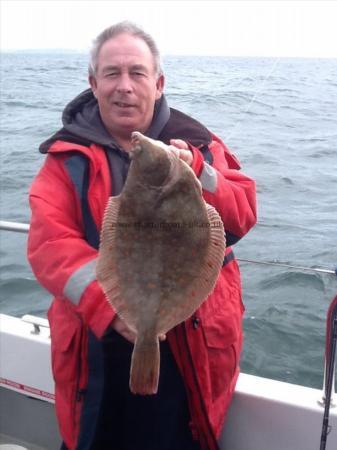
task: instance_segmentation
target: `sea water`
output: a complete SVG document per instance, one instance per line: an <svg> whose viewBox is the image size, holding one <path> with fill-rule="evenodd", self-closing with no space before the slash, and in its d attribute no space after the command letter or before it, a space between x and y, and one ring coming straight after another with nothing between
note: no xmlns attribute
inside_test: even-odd
<svg viewBox="0 0 337 450"><path fill-rule="evenodd" d="M314 59L241 58L209 57L168 57L163 60L166 79L165 92L170 105L198 119L223 140L240 160L243 172L256 179L258 195L258 224L234 249L237 258L288 263L294 265L332 269L337 265L337 204L336 197L337 175L337 60ZM245 372L318 388L322 386L326 313L330 301L337 292L337 276L293 269L241 263L244 302L246 309L244 321L245 345L240 366ZM30 217L28 198L29 187L45 157L38 152L38 145L61 127L61 111L70 100L87 87L87 55L79 53L7 53L1 55L1 220L28 222ZM26 260L26 235L0 231L1 279L0 312L17 316L27 314L45 315L52 297L37 284Z"/></svg>

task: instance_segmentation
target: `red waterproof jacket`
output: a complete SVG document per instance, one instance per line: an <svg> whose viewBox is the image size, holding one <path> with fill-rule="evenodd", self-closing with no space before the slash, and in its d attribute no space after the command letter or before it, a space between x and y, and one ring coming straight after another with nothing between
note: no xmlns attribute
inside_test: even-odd
<svg viewBox="0 0 337 450"><path fill-rule="evenodd" d="M68 130L70 137L67 141L65 127L53 138L46 143L43 150L48 152L45 162L33 183L30 193L30 202L32 213L28 245L28 257L38 281L55 297L48 314L51 330L52 346L52 366L55 382L56 410L62 437L69 450L84 448L81 426L85 405L82 393L95 385L90 380L96 345L113 319L115 312L107 301L95 277L95 266L98 250L88 243L83 216L84 205L81 190L86 181L87 202L95 225L100 231L104 211L114 182L106 153L106 146L88 141L83 136L74 138L74 129ZM184 380L189 402L192 433L201 443L203 449L214 450L218 448L217 439L221 431L239 371L239 360L242 343L242 319L243 309L239 269L230 247L227 247L224 265L214 290L192 317L168 333L168 341ZM220 214L226 230L228 243L235 242L247 233L256 222L255 183L239 171L239 163L220 140L203 127L198 140L188 139L190 133L203 126L199 123L177 111L170 109L170 116L157 136L167 142L171 137L187 139L194 156L193 167L203 186L203 194L206 201L215 207ZM80 181L73 176L74 156L86 161L89 175L83 172ZM86 408L85 414L89 417L98 410ZM208 142L203 141L202 133L207 133ZM96 344L91 344L90 335L96 339Z"/></svg>

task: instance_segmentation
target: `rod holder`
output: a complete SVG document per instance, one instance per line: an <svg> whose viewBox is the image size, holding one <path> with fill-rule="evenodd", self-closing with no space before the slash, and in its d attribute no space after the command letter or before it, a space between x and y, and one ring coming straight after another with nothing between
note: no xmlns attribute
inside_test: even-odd
<svg viewBox="0 0 337 450"><path fill-rule="evenodd" d="M25 315L20 319L24 322L33 325L33 329L30 334L39 335L41 332L41 328L44 328L49 330L49 323L47 319L42 318L31 315Z"/></svg>

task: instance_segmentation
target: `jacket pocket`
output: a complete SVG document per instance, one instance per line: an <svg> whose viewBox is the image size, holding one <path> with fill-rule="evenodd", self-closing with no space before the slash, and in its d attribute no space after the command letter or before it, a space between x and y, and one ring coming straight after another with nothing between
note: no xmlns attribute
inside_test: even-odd
<svg viewBox="0 0 337 450"><path fill-rule="evenodd" d="M56 299L53 303L48 313L48 318L50 323L51 339L52 366L55 383L56 405L56 412L62 437L68 448L75 449L78 436L81 409L83 402L78 402L78 393L86 381L87 373L87 369L82 363L85 356L86 342L86 329L81 318L67 300L61 299Z"/></svg>
<svg viewBox="0 0 337 450"><path fill-rule="evenodd" d="M79 375L79 362L81 354L81 342L83 330L82 322L78 316L65 308L64 313L53 316L49 316L51 335L52 368L56 384L75 383Z"/></svg>
<svg viewBox="0 0 337 450"><path fill-rule="evenodd" d="M210 321L205 322L203 327L206 346L207 350L209 369L209 376L213 401L230 390L233 379L236 375L238 367L240 347L239 344L239 331L235 329L234 324L228 323L228 318L221 316L213 316Z"/></svg>

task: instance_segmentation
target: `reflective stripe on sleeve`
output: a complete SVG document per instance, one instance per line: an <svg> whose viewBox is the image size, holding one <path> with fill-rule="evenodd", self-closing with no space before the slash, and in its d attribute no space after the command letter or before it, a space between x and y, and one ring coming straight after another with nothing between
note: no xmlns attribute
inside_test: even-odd
<svg viewBox="0 0 337 450"><path fill-rule="evenodd" d="M217 174L215 169L205 162L204 163L204 167L199 178L200 182L201 182L203 189L211 193L215 193L217 186Z"/></svg>
<svg viewBox="0 0 337 450"><path fill-rule="evenodd" d="M64 296L68 298L71 302L77 305L78 304L83 293L89 284L96 279L96 270L95 272L97 258L95 258L82 266L74 272L68 280L66 284L63 292Z"/></svg>

